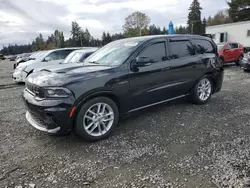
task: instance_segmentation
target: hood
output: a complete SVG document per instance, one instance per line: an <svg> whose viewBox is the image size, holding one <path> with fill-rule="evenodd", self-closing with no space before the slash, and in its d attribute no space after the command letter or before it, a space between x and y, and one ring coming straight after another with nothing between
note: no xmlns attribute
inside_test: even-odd
<svg viewBox="0 0 250 188"><path fill-rule="evenodd" d="M66 86L77 81L81 81L90 79L94 77L100 77L109 74L111 74L111 71L104 71L113 68L109 66L95 65L88 65L76 64L72 65L72 63L70 67L70 65L66 66L66 65L60 68L59 69L60 65L53 67L49 69L44 69L38 72L33 73L27 78L27 82L43 87L44 86Z"/></svg>
<svg viewBox="0 0 250 188"><path fill-rule="evenodd" d="M59 69L66 68L70 67L77 66L81 65L82 67L82 64L70 63L60 64L60 62L54 61L56 62L51 62L53 63L49 62L53 65L49 65L45 66L41 64L41 65L36 67L33 72L36 72L44 70L52 72L50 71L53 71Z"/></svg>

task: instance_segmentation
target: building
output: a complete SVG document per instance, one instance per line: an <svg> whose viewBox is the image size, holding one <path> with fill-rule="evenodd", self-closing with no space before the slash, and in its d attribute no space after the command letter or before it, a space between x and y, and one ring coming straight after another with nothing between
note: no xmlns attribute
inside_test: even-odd
<svg viewBox="0 0 250 188"><path fill-rule="evenodd" d="M237 42L243 45L245 49L249 51L250 49L250 21L246 21L242 22L239 22L226 24L220 25L210 26L206 27L206 34L211 34L216 44L228 42Z"/></svg>

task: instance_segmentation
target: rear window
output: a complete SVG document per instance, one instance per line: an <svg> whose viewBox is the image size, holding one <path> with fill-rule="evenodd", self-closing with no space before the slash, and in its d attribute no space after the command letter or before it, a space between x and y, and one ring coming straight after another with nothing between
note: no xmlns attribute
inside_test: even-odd
<svg viewBox="0 0 250 188"><path fill-rule="evenodd" d="M193 39L192 42L194 46L196 53L200 54L209 53L215 53L215 50L211 42L207 41L208 40L197 39Z"/></svg>

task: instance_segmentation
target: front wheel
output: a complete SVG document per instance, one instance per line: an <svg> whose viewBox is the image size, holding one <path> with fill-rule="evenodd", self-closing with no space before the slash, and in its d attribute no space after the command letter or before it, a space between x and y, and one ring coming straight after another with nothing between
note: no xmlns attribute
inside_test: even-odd
<svg viewBox="0 0 250 188"><path fill-rule="evenodd" d="M117 125L119 120L119 112L117 106L114 101L106 97L96 97L86 102L81 108L77 115L77 117L75 127L75 133L80 136L84 139L88 141L95 141L103 139L108 137Z"/></svg>
<svg viewBox="0 0 250 188"><path fill-rule="evenodd" d="M209 77L207 76L206 76L201 79L200 79L191 92L190 99L191 102L195 104L204 104L208 102L212 95L213 87L213 83Z"/></svg>
<svg viewBox="0 0 250 188"><path fill-rule="evenodd" d="M234 63L238 66L239 66L241 61L242 61L243 57L243 55L241 55L237 61Z"/></svg>

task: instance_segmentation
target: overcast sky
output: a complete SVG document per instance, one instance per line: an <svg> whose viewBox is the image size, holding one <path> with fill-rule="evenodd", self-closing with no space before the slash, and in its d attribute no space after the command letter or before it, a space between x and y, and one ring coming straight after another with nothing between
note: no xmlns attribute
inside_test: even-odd
<svg viewBox="0 0 250 188"><path fill-rule="evenodd" d="M66 38L68 38L70 34L70 25L72 21L77 21L82 28L88 28L91 34L99 39L103 31L108 31L112 33L118 32L122 32L122 26L126 16L137 10L145 13L149 15L151 19L151 23L162 27L167 25L171 19L175 25L185 24L187 20L188 10L192 0L0 0L0 50L3 45L11 44L26 44L32 41L39 33L43 34L45 38L56 29L64 32ZM227 8L226 0L199 0L203 9L202 16L214 15L219 10Z"/></svg>

